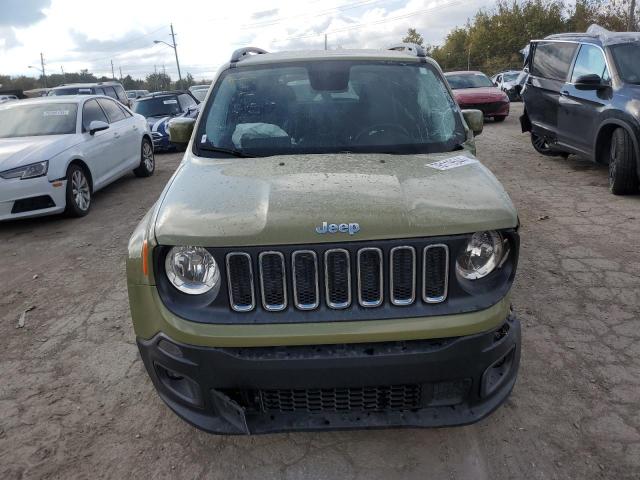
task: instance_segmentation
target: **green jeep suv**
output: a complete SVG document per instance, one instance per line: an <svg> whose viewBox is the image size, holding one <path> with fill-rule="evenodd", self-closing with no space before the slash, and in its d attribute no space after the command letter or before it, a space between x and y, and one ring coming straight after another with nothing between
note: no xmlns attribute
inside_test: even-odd
<svg viewBox="0 0 640 480"><path fill-rule="evenodd" d="M509 294L516 270L519 248L517 212L499 182L475 157L474 135L482 131L482 112L460 110L438 65L418 47L404 45L387 50L349 50L271 54L256 48L239 49L219 71L198 120L176 119L170 125L171 141L189 143L185 156L153 208L148 212L130 238L127 271L131 313L141 357L162 400L183 419L206 431L231 434L375 427L422 427L469 424L487 416L507 398L515 383L520 357L520 325L511 311Z"/></svg>

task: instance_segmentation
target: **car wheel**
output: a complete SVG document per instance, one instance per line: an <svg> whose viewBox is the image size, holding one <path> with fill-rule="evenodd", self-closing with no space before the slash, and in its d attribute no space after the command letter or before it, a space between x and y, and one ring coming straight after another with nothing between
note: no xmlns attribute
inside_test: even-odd
<svg viewBox="0 0 640 480"><path fill-rule="evenodd" d="M508 117L506 116L495 116L494 119L494 121L500 123L498 122L503 122Z"/></svg>
<svg viewBox="0 0 640 480"><path fill-rule="evenodd" d="M155 169L155 161L153 147L150 141L145 137L142 142L141 149L141 158L140 165L134 170L134 174L139 177L148 177L152 175Z"/></svg>
<svg viewBox="0 0 640 480"><path fill-rule="evenodd" d="M66 179L67 183L66 188L66 198L65 215L73 217L81 217L87 215L91 206L91 187L85 171L80 165L72 164L68 169Z"/></svg>
<svg viewBox="0 0 640 480"><path fill-rule="evenodd" d="M627 131L622 128L617 128L612 135L609 153L609 184L610 190L613 194L620 195L635 193L638 189L639 182L638 178L637 165L632 140Z"/></svg>
<svg viewBox="0 0 640 480"><path fill-rule="evenodd" d="M531 135L531 142L535 150L539 153L546 156L558 156L561 152L556 151L551 148L547 140L543 137L536 134L532 132Z"/></svg>

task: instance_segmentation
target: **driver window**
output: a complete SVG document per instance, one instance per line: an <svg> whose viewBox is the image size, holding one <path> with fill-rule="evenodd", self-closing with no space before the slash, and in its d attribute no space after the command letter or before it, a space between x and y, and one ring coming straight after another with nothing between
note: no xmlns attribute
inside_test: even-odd
<svg viewBox="0 0 640 480"><path fill-rule="evenodd" d="M579 77L584 75L595 74L602 78L605 81L609 80L609 75L607 69L605 60L602 51L598 48L592 45L584 44L581 48L577 58L575 64L571 79L571 83L575 83Z"/></svg>
<svg viewBox="0 0 640 480"><path fill-rule="evenodd" d="M82 118L83 131L89 131L89 126L92 121L102 121L106 123L109 123L106 116L101 108L98 104L96 100L90 100L85 102L82 113L83 117Z"/></svg>

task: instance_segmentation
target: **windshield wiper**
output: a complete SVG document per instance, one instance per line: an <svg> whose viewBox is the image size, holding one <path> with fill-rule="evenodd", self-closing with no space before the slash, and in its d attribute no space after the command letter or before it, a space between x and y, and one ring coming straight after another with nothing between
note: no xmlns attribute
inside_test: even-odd
<svg viewBox="0 0 640 480"><path fill-rule="evenodd" d="M204 146L198 146L201 150L213 152L222 153L241 158L252 158L252 156L238 150L218 147Z"/></svg>

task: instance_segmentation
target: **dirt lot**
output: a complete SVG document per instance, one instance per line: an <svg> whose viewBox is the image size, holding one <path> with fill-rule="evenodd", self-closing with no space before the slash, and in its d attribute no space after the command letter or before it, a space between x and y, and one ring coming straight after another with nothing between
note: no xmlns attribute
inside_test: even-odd
<svg viewBox="0 0 640 480"><path fill-rule="evenodd" d="M0 372L0 479L47 478L381 479L470 478L477 479L640 478L640 196L615 197L608 193L606 169L579 160L541 157L532 150L527 137L519 133L516 114L502 124L488 124L479 141L479 156L504 183L519 211L522 224L521 262L513 299L523 324L523 356L519 380L509 401L493 415L478 424L457 429L367 431L271 435L254 437L217 437L197 431L174 416L156 396L137 353L128 310L124 270L126 243L135 225L156 199L180 159L179 155L158 155L158 171L150 180L127 177L97 194L91 215L81 220L49 218L0 225ZM21 312L30 307L24 328L16 328Z"/></svg>

